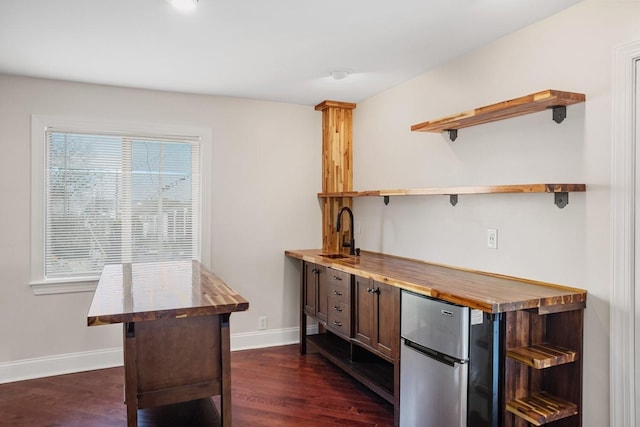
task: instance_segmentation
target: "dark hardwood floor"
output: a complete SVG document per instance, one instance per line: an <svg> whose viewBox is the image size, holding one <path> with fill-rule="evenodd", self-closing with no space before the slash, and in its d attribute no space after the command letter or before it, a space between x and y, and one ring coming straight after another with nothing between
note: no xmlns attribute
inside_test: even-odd
<svg viewBox="0 0 640 427"><path fill-rule="evenodd" d="M362 386L316 353L300 357L297 345L233 352L231 357L232 371L233 427L272 427L301 426L318 427L333 426L380 427L393 425L393 409L391 405ZM123 402L123 368L113 368L0 385L0 426L24 427L53 426L101 427L126 425L126 411Z"/></svg>

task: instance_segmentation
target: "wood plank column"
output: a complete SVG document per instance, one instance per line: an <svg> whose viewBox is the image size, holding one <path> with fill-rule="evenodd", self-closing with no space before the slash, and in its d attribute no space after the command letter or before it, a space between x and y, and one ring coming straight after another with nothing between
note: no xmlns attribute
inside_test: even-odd
<svg viewBox="0 0 640 427"><path fill-rule="evenodd" d="M323 155L322 168L322 193L339 193L353 191L352 168L353 163L352 142L352 113L357 104L332 101L327 100L315 106L315 111L322 111L322 125L323 129L322 146ZM341 208L345 206L352 207L352 197L329 197L322 199L322 230L323 240L322 247L323 251L333 253L348 252L348 248L342 248L341 242L343 238L349 231L349 222L346 217L343 221L340 235L335 231L337 216Z"/></svg>

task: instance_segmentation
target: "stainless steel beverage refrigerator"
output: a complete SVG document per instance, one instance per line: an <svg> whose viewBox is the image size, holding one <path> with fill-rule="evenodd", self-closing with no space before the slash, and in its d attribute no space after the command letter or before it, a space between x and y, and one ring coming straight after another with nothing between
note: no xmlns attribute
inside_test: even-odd
<svg viewBox="0 0 640 427"><path fill-rule="evenodd" d="M403 291L401 301L400 427L497 427L501 424L503 395L499 382L504 371L499 355L502 351L500 336L504 323L500 314L491 314L405 291Z"/></svg>

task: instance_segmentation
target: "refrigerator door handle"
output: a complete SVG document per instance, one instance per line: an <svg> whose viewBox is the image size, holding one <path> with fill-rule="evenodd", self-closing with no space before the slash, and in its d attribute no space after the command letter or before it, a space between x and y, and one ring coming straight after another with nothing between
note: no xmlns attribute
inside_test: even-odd
<svg viewBox="0 0 640 427"><path fill-rule="evenodd" d="M454 367L456 363L460 364L464 364L468 363L468 360L463 360L455 358L449 356L423 346L410 340L403 338L404 345L424 355L444 364Z"/></svg>

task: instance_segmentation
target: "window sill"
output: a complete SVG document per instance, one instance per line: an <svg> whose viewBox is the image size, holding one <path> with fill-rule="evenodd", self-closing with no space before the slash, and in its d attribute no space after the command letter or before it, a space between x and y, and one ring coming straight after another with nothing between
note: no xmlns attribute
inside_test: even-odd
<svg viewBox="0 0 640 427"><path fill-rule="evenodd" d="M39 295L62 294L67 293L90 292L95 291L98 282L98 278L86 277L88 278L69 279L51 280L31 281L29 285L35 295Z"/></svg>

